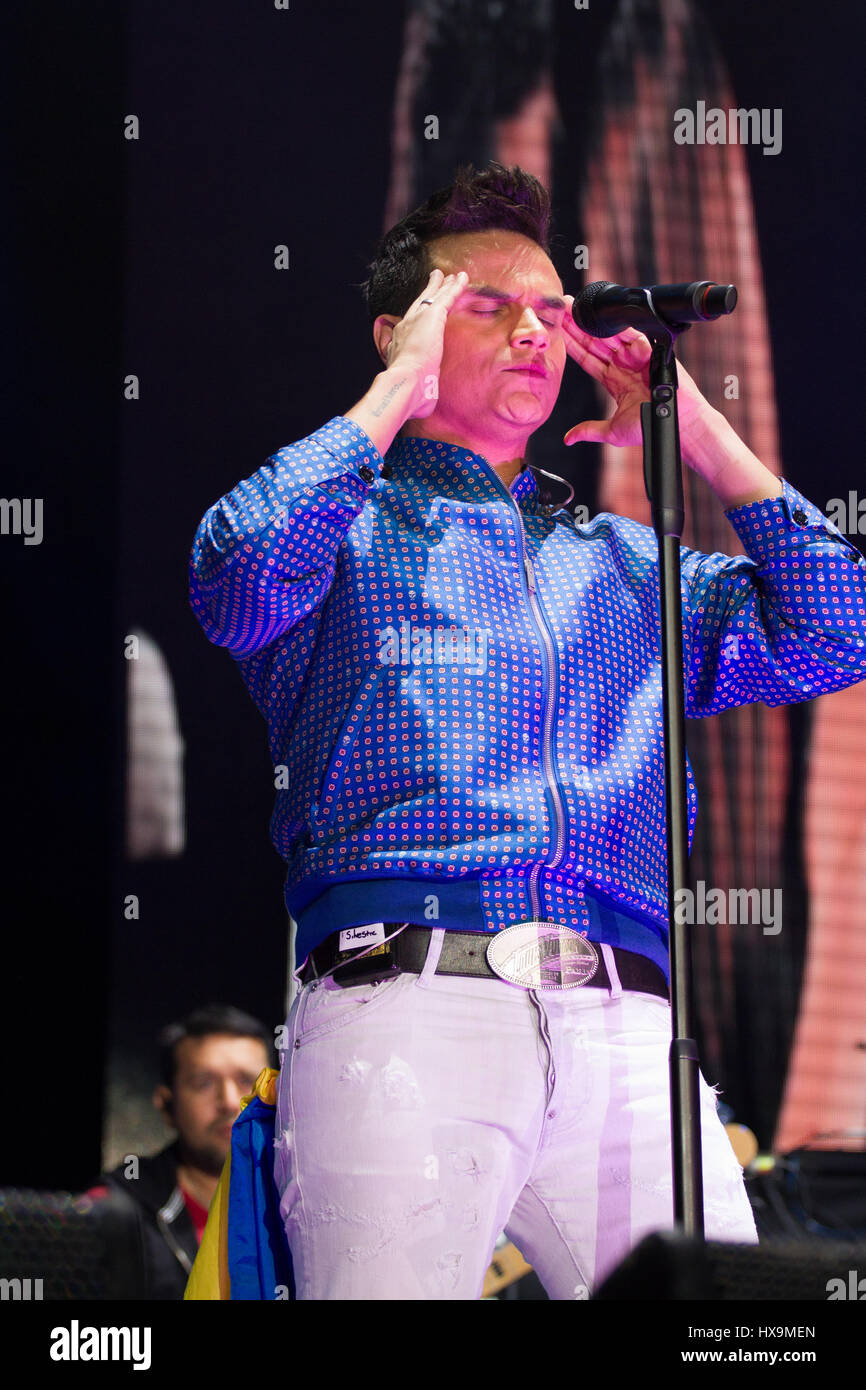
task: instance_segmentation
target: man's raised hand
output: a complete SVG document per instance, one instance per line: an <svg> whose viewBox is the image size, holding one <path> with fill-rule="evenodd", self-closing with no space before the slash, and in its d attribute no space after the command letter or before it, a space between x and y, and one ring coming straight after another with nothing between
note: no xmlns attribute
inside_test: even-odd
<svg viewBox="0 0 866 1390"><path fill-rule="evenodd" d="M384 349L388 370L399 370L417 379L417 384L408 418L425 418L435 411L438 398L438 380L443 352L445 326L448 314L468 282L468 274L464 271L446 275L438 268L434 268L425 287L400 320L395 323L391 336Z"/></svg>
<svg viewBox="0 0 866 1390"><path fill-rule="evenodd" d="M447 275L437 268L432 271L425 288L400 319L390 324L388 315L378 317L374 330L377 344L388 365L376 377L364 397L346 413L346 418L358 423L383 457L406 420L430 416L436 408L447 315L469 280L465 271Z"/></svg>
<svg viewBox="0 0 866 1390"><path fill-rule="evenodd" d="M570 429L563 438L566 445L582 442L607 443L618 447L640 445L642 441L640 418L640 404L650 398L649 366L652 349L647 337L632 327L608 338L597 338L585 332L572 318L574 296L567 297L569 308L563 318L567 353L612 396L616 408L608 419L584 421ZM677 401L680 426L683 432L699 427L712 409L683 365L678 362L677 369L679 387Z"/></svg>

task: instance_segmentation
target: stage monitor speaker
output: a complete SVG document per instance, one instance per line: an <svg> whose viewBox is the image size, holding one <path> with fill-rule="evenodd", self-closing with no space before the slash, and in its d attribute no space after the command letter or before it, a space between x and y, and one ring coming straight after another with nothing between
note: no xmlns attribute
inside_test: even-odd
<svg viewBox="0 0 866 1390"><path fill-rule="evenodd" d="M775 1242L757 1245L697 1241L674 1232L658 1232L644 1238L593 1294L594 1300L744 1300L828 1301L832 1298L866 1300L866 1246L824 1241Z"/></svg>
<svg viewBox="0 0 866 1390"><path fill-rule="evenodd" d="M830 1239L851 1240L866 1246L866 1152L800 1148L785 1154L776 1165L788 1209L809 1233Z"/></svg>
<svg viewBox="0 0 866 1390"><path fill-rule="evenodd" d="M141 1219L135 1202L114 1191L101 1198L25 1189L0 1189L0 1297L4 1300L36 1301L95 1300L131 1300L147 1298Z"/></svg>

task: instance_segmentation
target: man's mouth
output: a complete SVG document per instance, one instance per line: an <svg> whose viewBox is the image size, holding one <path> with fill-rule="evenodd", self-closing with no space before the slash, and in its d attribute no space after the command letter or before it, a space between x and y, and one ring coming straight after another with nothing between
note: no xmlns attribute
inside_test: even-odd
<svg viewBox="0 0 866 1390"><path fill-rule="evenodd" d="M508 371L519 372L525 373L546 378L549 374L547 369L542 363L533 363L529 364L522 364L507 368Z"/></svg>

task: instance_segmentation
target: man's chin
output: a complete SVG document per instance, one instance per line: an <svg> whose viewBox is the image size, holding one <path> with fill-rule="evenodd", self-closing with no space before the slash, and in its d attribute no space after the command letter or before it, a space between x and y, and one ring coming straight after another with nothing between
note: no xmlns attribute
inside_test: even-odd
<svg viewBox="0 0 866 1390"><path fill-rule="evenodd" d="M509 394L506 399L497 406L496 413L499 419L516 428L535 430L548 419L553 411L555 400L548 400L525 390Z"/></svg>
<svg viewBox="0 0 866 1390"><path fill-rule="evenodd" d="M214 1177L219 1177L222 1173L224 1165L230 1151L230 1139L223 1145L214 1144L192 1149L187 1147L183 1151L183 1161L193 1167Z"/></svg>

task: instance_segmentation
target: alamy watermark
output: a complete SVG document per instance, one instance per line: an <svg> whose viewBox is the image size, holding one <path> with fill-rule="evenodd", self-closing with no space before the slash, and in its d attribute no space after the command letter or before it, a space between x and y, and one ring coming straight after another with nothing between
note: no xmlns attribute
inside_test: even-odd
<svg viewBox="0 0 866 1390"><path fill-rule="evenodd" d="M841 1277L831 1278L825 1285L828 1301L866 1301L866 1278L859 1277L859 1270L848 1269L847 1274L847 1281Z"/></svg>
<svg viewBox="0 0 866 1390"><path fill-rule="evenodd" d="M2 1277L0 1281L0 1301L42 1301L44 1278L14 1278Z"/></svg>
<svg viewBox="0 0 866 1390"><path fill-rule="evenodd" d="M763 155L777 155L782 149L782 108L739 108L726 110L715 107L707 108L706 101L698 100L695 109L679 108L674 112L674 141L679 145L696 145L742 144L763 145Z"/></svg>
<svg viewBox="0 0 866 1390"><path fill-rule="evenodd" d="M152 1329L146 1326L82 1326L76 1318L68 1326L60 1325L52 1329L49 1356L53 1361L118 1361L131 1362L134 1371L147 1370L151 1367L151 1351Z"/></svg>
<svg viewBox="0 0 866 1390"><path fill-rule="evenodd" d="M828 518L844 535L866 535L866 497L861 498L856 490L850 489L846 500L841 498L831 498L827 503L824 510Z"/></svg>
<svg viewBox="0 0 866 1390"><path fill-rule="evenodd" d="M25 545L40 545L43 538L43 498L0 498L0 534L5 535L11 534L23 536Z"/></svg>
<svg viewBox="0 0 866 1390"><path fill-rule="evenodd" d="M429 628L402 620L398 627L390 625L376 631L379 664L397 666L455 664L464 665L469 671L482 672L487 669L487 644L489 629L463 626Z"/></svg>
<svg viewBox="0 0 866 1390"><path fill-rule="evenodd" d="M762 925L764 935L777 935L781 931L782 889L708 888L704 880L698 880L695 891L690 888L676 889L674 895L674 919L677 924L724 925Z"/></svg>

